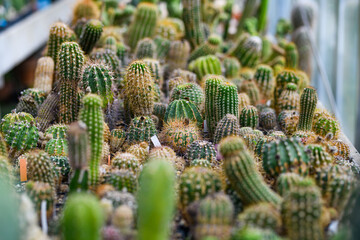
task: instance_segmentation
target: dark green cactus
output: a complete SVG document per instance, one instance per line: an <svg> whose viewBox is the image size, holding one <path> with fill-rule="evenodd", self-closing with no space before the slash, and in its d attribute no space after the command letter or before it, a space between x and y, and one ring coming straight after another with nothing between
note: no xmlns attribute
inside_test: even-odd
<svg viewBox="0 0 360 240"><path fill-rule="evenodd" d="M277 120L275 110L271 108L266 108L259 112L259 126L266 130L270 130L276 128L277 124Z"/></svg>
<svg viewBox="0 0 360 240"><path fill-rule="evenodd" d="M221 42L222 42L221 37L220 37L216 35L212 35L207 39L208 40L197 47L197 48L193 50L189 57L188 62L190 62L202 56L211 55L215 55L219 50Z"/></svg>
<svg viewBox="0 0 360 240"><path fill-rule="evenodd" d="M288 238L296 240L319 240L324 239L323 233L323 229L321 221L322 206L321 199L321 194L319 190L316 186L311 179L304 179L291 188L289 193L285 195L284 200L282 204L282 216L285 227L288 233Z"/></svg>
<svg viewBox="0 0 360 240"><path fill-rule="evenodd" d="M132 171L124 169L119 169L121 170L116 170L112 172L107 181L107 183L111 184L116 190L120 191L124 191L132 193L136 193L138 185L137 181L137 176Z"/></svg>
<svg viewBox="0 0 360 240"><path fill-rule="evenodd" d="M68 143L66 139L59 139L55 138L50 140L46 143L45 150L50 156L67 156L68 152Z"/></svg>
<svg viewBox="0 0 360 240"><path fill-rule="evenodd" d="M27 155L27 176L28 180L38 181L46 183L48 183L51 187L53 191L53 194L55 194L55 175L54 166L49 155L45 152L40 150L32 150L34 151L30 151Z"/></svg>
<svg viewBox="0 0 360 240"><path fill-rule="evenodd" d="M305 88L302 94L301 93L300 104L300 116L298 126L298 130L306 131L310 131L312 129L313 119L315 112L316 107L318 98L317 95L316 91L314 88L308 87L310 88Z"/></svg>
<svg viewBox="0 0 360 240"><path fill-rule="evenodd" d="M214 143L217 144L224 138L228 136L234 136L232 135L238 136L240 127L238 123L238 120L236 116L231 114L226 114L221 121L218 122L214 136Z"/></svg>
<svg viewBox="0 0 360 240"><path fill-rule="evenodd" d="M138 228L138 240L164 240L169 238L171 223L173 217L175 205L175 176L173 167L166 161L159 159L158 160L154 160L147 164L141 174L139 183L140 187L138 193L138 206L139 204L138 213L139 211L137 224ZM160 199L159 196L163 196Z"/></svg>
<svg viewBox="0 0 360 240"><path fill-rule="evenodd" d="M146 37L152 37L155 32L158 16L158 10L157 5L152 3L142 2L137 6L133 21L129 27L128 32L129 36L128 37L128 44L133 51L137 45L138 41Z"/></svg>
<svg viewBox="0 0 360 240"><path fill-rule="evenodd" d="M221 63L219 59L219 58L214 55L208 55L206 56L200 57L190 63L189 68L191 71L195 72L198 78L198 82L201 86L202 84L202 78L206 75L210 74L221 75Z"/></svg>
<svg viewBox="0 0 360 240"><path fill-rule="evenodd" d="M340 133L340 125L337 120L331 117L327 117L326 116L318 118L316 121L315 121L313 126L312 129L315 133L321 136L326 137L332 139L337 139Z"/></svg>
<svg viewBox="0 0 360 240"><path fill-rule="evenodd" d="M246 149L245 144L241 138L236 136L224 138L220 143L220 151L224 159L224 163L223 167L227 177L231 183L232 188L236 191L245 204L251 204L263 202L268 202L274 204L279 204L282 198L269 188L264 181L261 175L255 167L255 161L251 155Z"/></svg>
<svg viewBox="0 0 360 240"><path fill-rule="evenodd" d="M261 57L262 41L258 36L249 36L248 34L244 34L240 36L238 41L230 51L230 55L236 57L240 62L242 67L246 67L255 68L258 63Z"/></svg>
<svg viewBox="0 0 360 240"><path fill-rule="evenodd" d="M102 109L102 101L100 97L94 94L88 94L82 99L83 107L80 111L79 116L79 120L83 121L86 125L89 138L90 148L90 177L90 184L95 185L99 183L99 167L101 159L103 144L104 119Z"/></svg>
<svg viewBox="0 0 360 240"><path fill-rule="evenodd" d="M116 53L110 50L101 48L100 49L96 49L91 52L90 56L90 60L95 61L93 62L99 64L103 65L108 66L110 70L113 74L114 79L114 83L116 83L116 85L121 86L121 77L122 73L121 72L121 68L122 64Z"/></svg>
<svg viewBox="0 0 360 240"><path fill-rule="evenodd" d="M101 21L94 19L90 19L84 26L81 33L79 40L79 44L84 52L86 53L84 54L89 54L95 45L98 40L100 39L103 29L103 25Z"/></svg>
<svg viewBox="0 0 360 240"><path fill-rule="evenodd" d="M167 56L170 49L171 43L172 42L168 39L164 38L160 36L156 36L154 39L154 42L156 46L156 55L159 60L164 61Z"/></svg>
<svg viewBox="0 0 360 240"><path fill-rule="evenodd" d="M55 124L46 129L45 134L50 136L55 139L65 139L67 136L67 132L69 128L67 125L59 124Z"/></svg>
<svg viewBox="0 0 360 240"><path fill-rule="evenodd" d="M303 179L300 175L296 173L289 172L287 173L281 173L277 179L276 187L279 194L284 197L287 193L288 193Z"/></svg>
<svg viewBox="0 0 360 240"><path fill-rule="evenodd" d="M224 59L223 63L225 70L225 77L229 79L231 79L235 78L239 76L239 74L241 67L240 62L234 57L229 56Z"/></svg>
<svg viewBox="0 0 360 240"><path fill-rule="evenodd" d="M309 169L310 159L306 152L304 147L298 139L290 138L288 139L278 140L270 143L265 146L262 156L263 162L263 167L266 172L271 176L276 177L284 172L294 172L304 176L308 174Z"/></svg>
<svg viewBox="0 0 360 240"><path fill-rule="evenodd" d="M276 37L279 38L286 38L286 35L290 33L292 30L292 26L290 21L286 19L282 18L280 19L279 19L276 25Z"/></svg>
<svg viewBox="0 0 360 240"><path fill-rule="evenodd" d="M256 70L254 77L255 82L256 81L260 91L262 95L268 99L271 99L273 92L274 87L275 85L275 81L273 71L271 67L267 65L259 65Z"/></svg>
<svg viewBox="0 0 360 240"><path fill-rule="evenodd" d="M296 111L299 110L300 102L300 96L297 91L297 87L296 84L292 83L288 83L285 90L283 90L279 97L277 101L277 106L276 104L275 108L278 114L283 111L286 110L292 110Z"/></svg>
<svg viewBox="0 0 360 240"><path fill-rule="evenodd" d="M157 58L156 53L156 46L154 42L151 38L145 38L140 40L139 40L136 47L135 54L136 59L138 59L140 60L144 58Z"/></svg>
<svg viewBox="0 0 360 240"><path fill-rule="evenodd" d="M286 63L285 67L289 69L297 69L298 65L298 62L299 58L297 48L295 44L291 42L290 43L286 45L285 50L285 55Z"/></svg>
<svg viewBox="0 0 360 240"><path fill-rule="evenodd" d="M186 155L187 162L191 164L195 159L205 159L209 161L209 163L213 165L213 166L217 166L219 164L216 159L216 151L214 145L210 142L203 140L197 140L190 144L190 145L187 150Z"/></svg>
<svg viewBox="0 0 360 240"><path fill-rule="evenodd" d="M135 143L146 142L150 143L150 138L158 133L155 126L151 118L147 116L140 116L142 117L137 117L133 119L132 120L128 130L127 137L127 142L130 143Z"/></svg>
<svg viewBox="0 0 360 240"><path fill-rule="evenodd" d="M175 87L172 91L170 101L181 99L182 99L193 102L198 108L202 108L201 107L204 102L204 94L202 89L198 84L194 83L183 83L185 84L180 84Z"/></svg>
<svg viewBox="0 0 360 240"><path fill-rule="evenodd" d="M120 42L116 44L116 54L118 58L120 61L120 65L123 66L127 66L129 61L130 50L128 46L123 43Z"/></svg>
<svg viewBox="0 0 360 240"><path fill-rule="evenodd" d="M35 120L36 120L36 124L38 128L40 131L44 131L49 127L51 123L57 119L58 107L59 107L60 97L59 93L56 91L51 91L47 98L46 98L44 102L39 108L37 116Z"/></svg>
<svg viewBox="0 0 360 240"><path fill-rule="evenodd" d="M87 89L90 88L91 93L99 94L98 95L102 97L103 107L105 108L110 104L111 104L114 98L112 90L112 83L113 79L112 74L106 66L98 64L88 64L84 69L82 77L82 83L83 89Z"/></svg>
<svg viewBox="0 0 360 240"><path fill-rule="evenodd" d="M71 169L69 162L69 160L67 156L51 156L50 158L54 165L56 171L58 175L62 182L67 183L69 178L69 176Z"/></svg>
<svg viewBox="0 0 360 240"><path fill-rule="evenodd" d="M12 124L17 123L15 122L30 123L34 121L33 115L29 114L30 113L12 111L12 112L5 115L1 121L1 132L3 132L5 134L12 129Z"/></svg>
<svg viewBox="0 0 360 240"><path fill-rule="evenodd" d="M276 106L279 96L281 95L282 91L286 89L286 85L289 83L295 83L296 85L298 84L300 79L299 78L294 71L290 70L285 70L283 71L277 75L276 80L276 86L274 90L274 103Z"/></svg>
<svg viewBox="0 0 360 240"><path fill-rule="evenodd" d="M167 122L176 119L181 120L188 119L192 121L197 122L199 126L202 126L203 120L200 112L197 106L192 102L184 100L175 100L171 102L167 108L164 118L164 122Z"/></svg>
<svg viewBox="0 0 360 240"><path fill-rule="evenodd" d="M220 76L214 76L212 77L207 79L205 83L205 116L207 127L211 138L215 132L217 123L216 112L215 107L216 109L216 101L218 93L218 87L223 81L222 77Z"/></svg>
<svg viewBox="0 0 360 240"><path fill-rule="evenodd" d="M254 129L258 127L259 123L259 116L257 108L253 106L249 105L242 109L242 110L239 117L239 122L241 127L250 127Z"/></svg>
<svg viewBox="0 0 360 240"><path fill-rule="evenodd" d="M190 43L193 48L195 48L205 41L205 35L204 30L202 26L200 10L201 7L200 0L182 0L183 9L183 13L182 17L185 27L185 34L187 39Z"/></svg>
<svg viewBox="0 0 360 240"><path fill-rule="evenodd" d="M236 86L234 84L227 82L221 82L217 87L217 89L215 95L215 118L216 124L226 116L224 115L231 114L235 116L238 117L239 112L239 104L237 90Z"/></svg>

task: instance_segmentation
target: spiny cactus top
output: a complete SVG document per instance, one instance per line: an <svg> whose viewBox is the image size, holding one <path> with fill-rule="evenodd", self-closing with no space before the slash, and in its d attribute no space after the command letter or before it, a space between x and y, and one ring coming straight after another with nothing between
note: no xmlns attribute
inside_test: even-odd
<svg viewBox="0 0 360 240"><path fill-rule="evenodd" d="M59 70L60 76L64 79L73 81L77 81L80 79L82 68L84 64L85 60L84 54L80 47L77 43L73 42L66 42L61 45L61 48L58 56L59 66Z"/></svg>
<svg viewBox="0 0 360 240"><path fill-rule="evenodd" d="M65 24L61 22L58 22L53 24L50 28L50 32L49 36L48 45L47 56L50 56L54 61L54 65L56 66L58 59L58 54L60 50L62 43L69 41L70 37L70 31L69 27Z"/></svg>

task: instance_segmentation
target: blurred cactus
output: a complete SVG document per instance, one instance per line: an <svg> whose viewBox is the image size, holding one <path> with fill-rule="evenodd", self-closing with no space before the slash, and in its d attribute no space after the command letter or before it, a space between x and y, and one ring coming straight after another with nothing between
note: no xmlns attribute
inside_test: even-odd
<svg viewBox="0 0 360 240"><path fill-rule="evenodd" d="M225 74L224 74L226 78L230 79L235 78L239 76L239 74L241 67L240 62L234 57L229 56L224 59L223 63L225 70Z"/></svg>
<svg viewBox="0 0 360 240"><path fill-rule="evenodd" d="M47 183L36 181L36 182L32 181L28 181L25 186L27 194L34 204L37 214L40 220L41 212L41 205L44 200L46 203L46 215L48 219L50 219L53 213L53 209L55 201L54 197L54 193L52 187Z"/></svg>
<svg viewBox="0 0 360 240"><path fill-rule="evenodd" d="M44 183L48 183L51 187L54 195L55 193L55 175L54 166L51 160L49 155L45 152L41 150L33 150L28 153L26 157L27 159L27 176L28 180L44 182Z"/></svg>
<svg viewBox="0 0 360 240"><path fill-rule="evenodd" d="M41 131L45 131L50 125L53 122L57 119L58 107L59 109L60 96L58 92L53 90L50 93L39 108L38 113L36 119L36 124L39 130Z"/></svg>
<svg viewBox="0 0 360 240"><path fill-rule="evenodd" d="M271 99L273 92L274 87L275 85L275 81L272 68L270 66L266 65L259 65L256 70L254 77L255 82L256 81L260 91L262 95L268 99Z"/></svg>
<svg viewBox="0 0 360 240"><path fill-rule="evenodd" d="M216 151L214 145L210 142L203 140L198 140L193 142L192 142L188 148L186 153L186 157L189 163L191 164L193 160L198 159L204 159L208 160L210 164L214 165L218 165L216 158Z"/></svg>
<svg viewBox="0 0 360 240"><path fill-rule="evenodd" d="M256 105L260 102L261 98L260 92L258 87L254 80L250 79L245 79L247 80L242 81L240 88L240 92L243 92L247 94L250 100L250 103L255 106Z"/></svg>
<svg viewBox="0 0 360 240"><path fill-rule="evenodd" d="M207 41L198 46L197 48L193 50L188 59L188 62L190 62L202 56L211 55L215 55L218 51L222 40L219 36L215 35L211 35L207 40Z"/></svg>
<svg viewBox="0 0 360 240"><path fill-rule="evenodd" d="M218 87L223 81L221 76L214 76L212 77L207 79L205 83L205 118L207 122L206 123L209 130L208 129L211 138L215 132L218 119L217 120L216 111L216 103L218 92Z"/></svg>
<svg viewBox="0 0 360 240"><path fill-rule="evenodd" d="M100 12L97 5L93 2L89 0L81 0L83 1L79 1L75 6L73 10L73 18L72 22L73 24L77 22L78 20L83 18L87 20L92 19L99 19L100 15Z"/></svg>
<svg viewBox="0 0 360 240"><path fill-rule="evenodd" d="M186 67L188 56L189 58L190 52L190 46L187 40L177 40L171 42L170 45L169 51L167 55L166 61L168 62L168 71L171 72L178 68L183 69Z"/></svg>
<svg viewBox="0 0 360 240"><path fill-rule="evenodd" d="M193 102L200 110L204 101L204 95L203 91L201 87L195 83L183 83L185 84L180 84L175 87L172 91L170 101L181 99L182 99Z"/></svg>
<svg viewBox="0 0 360 240"><path fill-rule="evenodd" d="M299 110L300 102L300 96L297 92L297 88L296 84L292 83L288 83L285 90L283 90L278 99L278 103L275 107L276 110L278 114L283 111L286 110L295 110L295 111Z"/></svg>
<svg viewBox="0 0 360 240"><path fill-rule="evenodd" d="M205 39L205 35L201 20L201 12L200 14L201 7L200 0L182 0L183 9L183 13L182 17L185 27L186 38L190 43L193 49L194 49L202 43L203 43Z"/></svg>
<svg viewBox="0 0 360 240"><path fill-rule="evenodd" d="M81 33L79 40L79 44L84 52L85 54L89 54L95 45L98 40L99 40L103 30L103 25L100 20L92 19L87 22L84 26Z"/></svg>
<svg viewBox="0 0 360 240"><path fill-rule="evenodd" d="M331 139L337 139L340 133L340 125L337 120L336 120L331 117L320 117L314 124L312 128L315 133L323 137L325 137Z"/></svg>
<svg viewBox="0 0 360 240"><path fill-rule="evenodd" d="M259 123L260 127L264 128L265 130L269 130L274 129L277 127L277 123L276 114L273 108L266 108L259 112Z"/></svg>
<svg viewBox="0 0 360 240"><path fill-rule="evenodd" d="M278 99L282 92L282 91L286 89L286 85L289 83L293 83L297 85L298 84L300 79L299 78L296 74L296 73L290 70L285 70L283 71L277 75L276 80L276 86L274 90L274 101L275 107L278 102Z"/></svg>
<svg viewBox="0 0 360 240"><path fill-rule="evenodd" d="M43 92L48 93L50 92L52 88L55 65L54 61L52 57L42 57L38 59L36 68L35 73L34 84L34 88L40 90L45 91Z"/></svg>
<svg viewBox="0 0 360 240"><path fill-rule="evenodd" d="M228 136L234 136L232 135L238 136L240 127L238 123L238 120L236 116L231 114L226 114L221 121L218 122L214 136L214 143L217 144L224 138Z"/></svg>
<svg viewBox="0 0 360 240"><path fill-rule="evenodd" d="M262 44L262 39L257 36L249 36L249 35L245 33L239 37L239 39L232 49L230 49L230 54L231 56L235 56L240 62L242 67L247 67L254 68L259 62L261 56Z"/></svg>
<svg viewBox="0 0 360 240"><path fill-rule="evenodd" d="M279 194L283 197L288 193L303 179L300 175L296 173L289 172L287 173L281 173L277 179L277 183L276 187Z"/></svg>
<svg viewBox="0 0 360 240"><path fill-rule="evenodd" d="M198 78L198 81L199 85L203 85L202 78L207 75L210 74L221 75L221 63L219 59L219 58L214 55L208 55L206 56L200 57L193 61L189 64L189 69L194 72L195 72Z"/></svg>
<svg viewBox="0 0 360 240"><path fill-rule="evenodd" d="M146 142L150 143L150 138L158 133L155 126L151 118L146 116L140 116L142 117L137 117L133 119L132 120L128 130L127 137L127 142L130 143L135 143Z"/></svg>
<svg viewBox="0 0 360 240"><path fill-rule="evenodd" d="M285 55L286 63L285 67L289 69L297 69L298 65L298 60L299 58L297 48L295 44L291 42L285 46Z"/></svg>
<svg viewBox="0 0 360 240"><path fill-rule="evenodd" d="M241 127L250 127L254 129L258 127L259 123L259 116L258 111L256 108L256 107L250 105L245 107L244 107L241 112L239 118L239 122Z"/></svg>
<svg viewBox="0 0 360 240"><path fill-rule="evenodd" d="M136 193L138 185L137 180L138 182L137 177L135 173L130 170L124 169L119 169L121 170L116 170L111 173L107 181L107 183L111 184L115 189L119 191L123 191L131 193Z"/></svg>
<svg viewBox="0 0 360 240"><path fill-rule="evenodd" d="M156 46L154 42L151 38L146 38L139 40L136 47L135 54L136 59L151 58L156 58Z"/></svg>
<svg viewBox="0 0 360 240"><path fill-rule="evenodd" d="M302 94L301 93L300 104L300 115L298 127L298 130L309 131L312 129L313 119L318 99L316 91L314 88L308 87L310 88L305 88Z"/></svg>

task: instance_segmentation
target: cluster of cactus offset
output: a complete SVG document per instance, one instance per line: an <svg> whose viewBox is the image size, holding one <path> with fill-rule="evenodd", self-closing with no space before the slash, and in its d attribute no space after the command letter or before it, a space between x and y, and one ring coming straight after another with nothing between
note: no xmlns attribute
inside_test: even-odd
<svg viewBox="0 0 360 240"><path fill-rule="evenodd" d="M319 108L317 90L310 86L309 37L302 14L306 17L311 28L317 15L309 4L299 3L292 14L292 22L282 19L277 23L275 37L267 37L267 9L270 1L246 1L235 34L231 27L236 20L232 11L236 1L228 0L218 6L214 1L186 0L167 0L160 4L156 0L132 1L126 5L117 1L77 0L71 27L58 21L51 26L46 50L36 63L34 87L23 90L19 96L19 102L13 111L3 116L0 126L0 188L4 184L22 194L0 196L0 208L4 199L20 205L12 214L18 214L19 224L7 223L7 209L1 207L0 224L1 238L12 239L142 240L188 239L198 240L283 239L315 240L330 239L329 230L333 229L332 221L336 222L345 216L358 182L359 167L351 146L343 139L339 122L328 110ZM21 238L9 238L2 230L5 225L7 229L28 228ZM166 11L161 4L166 4Z"/></svg>

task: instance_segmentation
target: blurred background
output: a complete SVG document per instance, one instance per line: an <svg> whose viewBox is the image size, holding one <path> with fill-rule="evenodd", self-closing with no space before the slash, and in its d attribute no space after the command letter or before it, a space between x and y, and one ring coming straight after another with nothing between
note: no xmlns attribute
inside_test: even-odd
<svg viewBox="0 0 360 240"><path fill-rule="evenodd" d="M306 28L312 43L310 48L312 55L309 61L312 83L318 91L320 101L328 109L336 115L340 122L344 132L357 149L360 149L360 109L359 58L360 54L359 45L359 22L360 0L270 0L268 15L268 34L273 36L276 32L276 24L280 18L290 19L293 7L300 2L305 2L315 9L315 24ZM37 59L42 55L48 35L48 31L51 24L58 20L69 22L72 15L71 11L77 0L0 0L0 113L2 117L16 106L17 100L22 90L32 86ZM233 18L239 17L244 1L236 0L233 10ZM226 2L220 0L219 4Z"/></svg>

